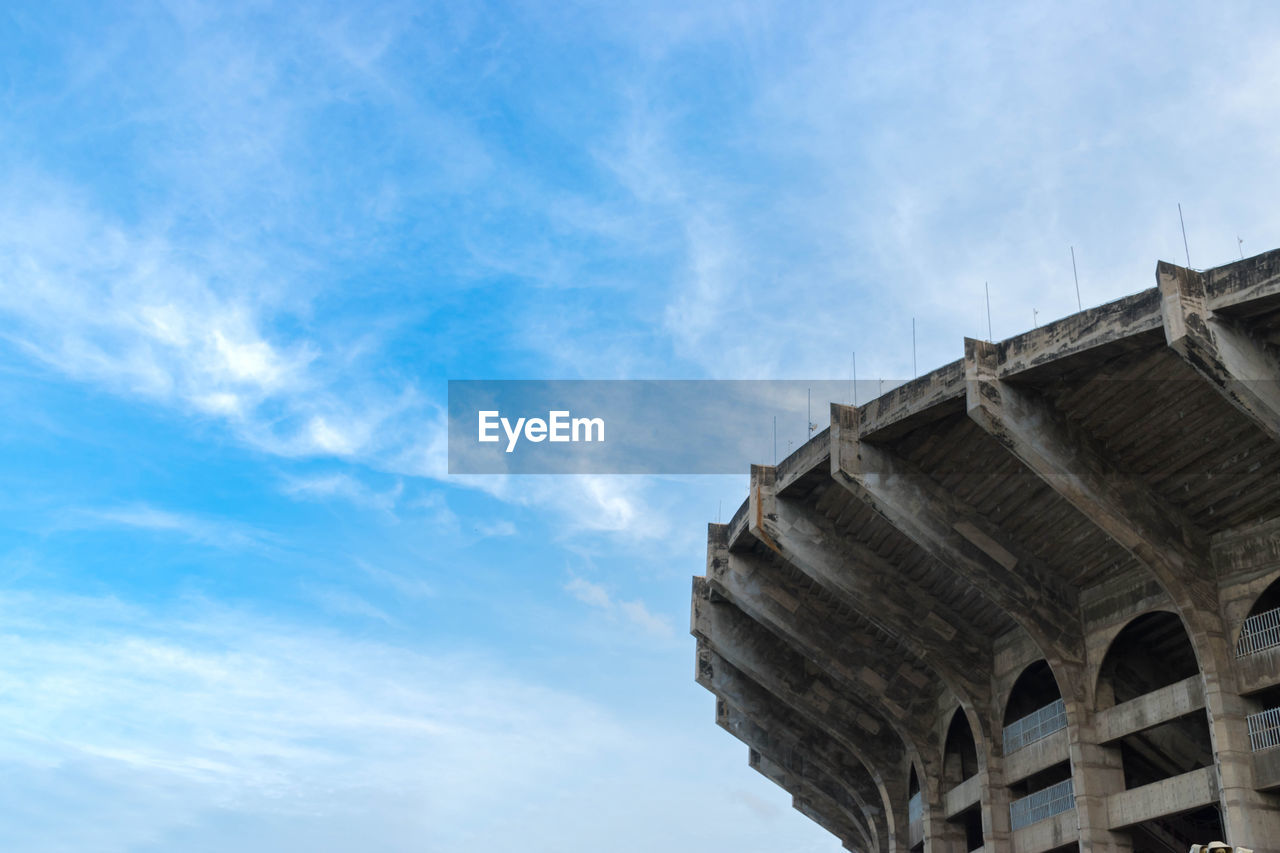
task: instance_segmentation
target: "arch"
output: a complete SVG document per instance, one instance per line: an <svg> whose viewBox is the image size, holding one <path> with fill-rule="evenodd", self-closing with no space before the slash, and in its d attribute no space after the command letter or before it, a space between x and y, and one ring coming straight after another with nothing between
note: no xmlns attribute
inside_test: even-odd
<svg viewBox="0 0 1280 853"><path fill-rule="evenodd" d="M1026 666L1015 681L1005 702L1003 725L1007 726L1062 698L1062 692L1052 668L1045 659L1040 659Z"/></svg>
<svg viewBox="0 0 1280 853"><path fill-rule="evenodd" d="M977 774L980 769L977 746L968 718L963 709L957 709L952 716L944 742L943 755L943 772L944 790L948 790L952 787Z"/></svg>
<svg viewBox="0 0 1280 853"><path fill-rule="evenodd" d="M1280 642L1280 613L1274 612L1280 609L1280 577L1276 577L1269 584L1255 599L1249 611L1238 627L1234 639L1234 647L1237 655L1245 655L1268 649Z"/></svg>
<svg viewBox="0 0 1280 853"><path fill-rule="evenodd" d="M1156 609L1137 616L1124 625L1112 639L1098 669L1095 691L1095 708L1102 710L1133 699L1200 673L1200 668L1194 647L1181 617L1170 610Z"/></svg>
<svg viewBox="0 0 1280 853"><path fill-rule="evenodd" d="M1253 616L1266 611L1280 608L1280 576L1278 576L1258 595L1247 616Z"/></svg>

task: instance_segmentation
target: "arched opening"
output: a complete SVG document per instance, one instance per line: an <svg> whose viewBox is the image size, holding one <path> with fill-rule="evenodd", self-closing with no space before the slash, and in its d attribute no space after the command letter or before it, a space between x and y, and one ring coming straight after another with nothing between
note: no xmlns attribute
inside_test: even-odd
<svg viewBox="0 0 1280 853"><path fill-rule="evenodd" d="M961 709L955 712L949 727L944 746L944 780L948 790L978 773L978 765L976 744L966 713Z"/></svg>
<svg viewBox="0 0 1280 853"><path fill-rule="evenodd" d="M1015 682L1007 702L1003 719L1004 726L1003 741L1005 754L1011 753L1064 727L1066 723L1064 706L1061 699L1061 693L1051 669L1046 661L1041 660L1027 666Z"/></svg>
<svg viewBox="0 0 1280 853"><path fill-rule="evenodd" d="M1015 682L1005 706L1002 742L1006 756L1066 729L1066 711L1059 687L1048 662L1040 660L1026 667ZM1056 816L1075 807L1070 763L1063 749L1063 760L1020 778L1009 778L1011 827L1015 830Z"/></svg>
<svg viewBox="0 0 1280 853"><path fill-rule="evenodd" d="M952 717L944 744L943 778L945 790L950 791L972 779L972 794L965 799L973 802L961 811L947 818L963 836L967 851L982 849L984 842L981 814L980 790L977 785L978 761L976 742L968 719L963 709L958 709Z"/></svg>
<svg viewBox="0 0 1280 853"><path fill-rule="evenodd" d="M1192 644L1180 616L1166 611L1154 611L1134 618L1115 636L1099 668L1096 695L1099 712L1128 703L1127 710L1116 710L1114 736L1105 745L1119 752L1125 790L1154 785L1213 766L1214 757L1207 715L1202 707L1178 717L1176 709L1202 704L1200 671ZM1216 806L1154 817L1129 829L1135 851L1169 849L1169 843L1187 849L1207 832L1222 829ZM1159 789L1152 789L1152 799L1160 797Z"/></svg>
<svg viewBox="0 0 1280 853"><path fill-rule="evenodd" d="M1280 646L1280 578L1276 578L1262 593L1255 602L1244 622L1238 635L1236 647L1237 656L1243 657L1265 651Z"/></svg>
<svg viewBox="0 0 1280 853"><path fill-rule="evenodd" d="M1013 722L1061 698L1061 694L1055 678L1049 665L1045 660L1039 660L1027 666L1015 682L1006 705L1003 724L1007 726Z"/></svg>
<svg viewBox="0 0 1280 853"><path fill-rule="evenodd" d="M1194 650L1181 620L1176 614L1165 611L1155 611L1135 618L1113 640L1100 669L1097 688L1097 709L1101 710L1129 701L1198 674L1199 669Z"/></svg>
<svg viewBox="0 0 1280 853"><path fill-rule="evenodd" d="M1168 853L1172 851L1179 853L1190 848L1190 843L1206 843L1195 839L1221 840L1225 835L1218 806L1211 805L1179 814L1159 818L1136 825L1130 831L1133 853ZM1187 837L1193 841L1187 842Z"/></svg>

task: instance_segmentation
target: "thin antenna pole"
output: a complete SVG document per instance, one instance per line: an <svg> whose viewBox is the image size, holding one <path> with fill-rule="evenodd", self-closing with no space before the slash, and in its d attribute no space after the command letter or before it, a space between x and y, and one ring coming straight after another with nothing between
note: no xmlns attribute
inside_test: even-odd
<svg viewBox="0 0 1280 853"><path fill-rule="evenodd" d="M913 378L917 377L918 375L916 352L916 321L914 317L912 319L912 344L913 366Z"/></svg>
<svg viewBox="0 0 1280 853"><path fill-rule="evenodd" d="M1071 254L1073 269L1073 277L1075 281L1075 285L1078 305L1078 310L1082 310L1082 305L1078 279L1078 275L1073 245L1071 248Z"/></svg>
<svg viewBox="0 0 1280 853"><path fill-rule="evenodd" d="M852 356L852 369L851 373L852 379L852 392L851 396L852 400L852 404L856 407L857 403L857 390L856 359L856 351L853 351Z"/></svg>
<svg viewBox="0 0 1280 853"><path fill-rule="evenodd" d="M777 417L776 414L773 418L773 457L774 465L776 468L777 462Z"/></svg>
<svg viewBox="0 0 1280 853"><path fill-rule="evenodd" d="M1244 258L1242 247L1243 241L1238 235L1237 239L1239 251L1240 255L1242 261Z"/></svg>
<svg viewBox="0 0 1280 853"><path fill-rule="evenodd" d="M811 388L807 388L807 393L808 397L807 404L807 437L811 437L815 429L815 425L812 419L811 392Z"/></svg>
<svg viewBox="0 0 1280 853"><path fill-rule="evenodd" d="M984 281L984 287L986 294L986 304L988 324L988 341L989 343L993 341L990 304L989 287L988 283Z"/></svg>
<svg viewBox="0 0 1280 853"><path fill-rule="evenodd" d="M1184 250L1186 254L1186 258L1187 268L1191 267L1189 256L1189 250L1181 205L1179 201L1178 208L1181 228L1184 241Z"/></svg>
<svg viewBox="0 0 1280 853"><path fill-rule="evenodd" d="M717 514L717 524L721 524L722 500L718 501Z"/></svg>
<svg viewBox="0 0 1280 853"><path fill-rule="evenodd" d="M1037 309L1033 308L1033 328L1038 328L1038 313Z"/></svg>

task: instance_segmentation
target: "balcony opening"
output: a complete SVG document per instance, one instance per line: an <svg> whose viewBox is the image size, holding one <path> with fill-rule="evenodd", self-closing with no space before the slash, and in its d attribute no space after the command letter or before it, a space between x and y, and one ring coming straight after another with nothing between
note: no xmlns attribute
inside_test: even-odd
<svg viewBox="0 0 1280 853"><path fill-rule="evenodd" d="M1066 727L1065 706L1061 699L1060 691L1051 669L1045 660L1041 660L1029 665L1018 678L1014 685L1007 703L1004 718L1003 747L1006 755Z"/></svg>
<svg viewBox="0 0 1280 853"><path fill-rule="evenodd" d="M984 845L984 837L982 827L981 806L975 805L959 813L949 820L955 824L963 835L965 845L963 849L967 851L981 850Z"/></svg>
<svg viewBox="0 0 1280 853"><path fill-rule="evenodd" d="M1167 686L1200 674L1195 654L1181 619L1172 612L1156 611L1134 618L1113 640L1100 667L1097 689L1098 708L1103 709L1134 700ZM1133 789L1212 765L1214 757L1206 711L1198 710L1124 737L1118 743L1126 789Z"/></svg>
<svg viewBox="0 0 1280 853"><path fill-rule="evenodd" d="M1181 620L1176 614L1165 611L1155 611L1135 618L1113 640L1100 669L1097 688L1097 709L1101 710L1126 702L1199 673L1198 663L1192 645Z"/></svg>
<svg viewBox="0 0 1280 853"><path fill-rule="evenodd" d="M1280 645L1280 579L1277 579L1258 597L1244 622L1237 640L1236 650L1237 656L1242 657L1262 652Z"/></svg>
<svg viewBox="0 0 1280 853"><path fill-rule="evenodd" d="M947 733L944 749L944 789L949 790L969 778L977 774L978 766L976 744L966 713L961 709L954 714Z"/></svg>
<svg viewBox="0 0 1280 853"><path fill-rule="evenodd" d="M1251 694L1247 698L1250 711L1248 718L1248 727L1251 750L1256 753L1280 748L1280 684Z"/></svg>
<svg viewBox="0 0 1280 853"><path fill-rule="evenodd" d="M1224 832L1218 806L1208 806L1188 812L1153 819L1130 827L1129 832L1133 846L1132 853L1184 853L1194 844L1223 838Z"/></svg>
<svg viewBox="0 0 1280 853"><path fill-rule="evenodd" d="M1074 792L1070 764L1064 761L1037 773L1010 786L1010 810L1011 828L1015 831L1036 822L1050 818L1074 807Z"/></svg>
<svg viewBox="0 0 1280 853"><path fill-rule="evenodd" d="M1202 710L1122 738L1119 745L1126 790L1139 787L1213 765L1214 757L1206 715Z"/></svg>
<svg viewBox="0 0 1280 853"><path fill-rule="evenodd" d="M978 762L976 744L967 716L962 709L958 709L953 715L945 741L943 766L944 790L949 791L978 774ZM967 851L981 849L984 843L981 808L978 803L952 816L949 821L957 827L964 837Z"/></svg>

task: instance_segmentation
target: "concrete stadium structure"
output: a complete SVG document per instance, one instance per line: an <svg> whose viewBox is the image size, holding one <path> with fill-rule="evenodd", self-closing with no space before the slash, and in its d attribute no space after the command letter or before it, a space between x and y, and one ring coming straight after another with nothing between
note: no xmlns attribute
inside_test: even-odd
<svg viewBox="0 0 1280 853"><path fill-rule="evenodd" d="M709 525L706 572L693 583L692 632L697 639L697 680L716 696L716 722L748 745L750 765L791 793L795 806L858 851L1125 851L1177 853L1214 840L1280 853L1280 250L1205 272L1159 263L1156 287L1000 342L965 340L964 357L858 407L832 405L831 426L775 467L752 466L749 497L728 524Z"/></svg>

